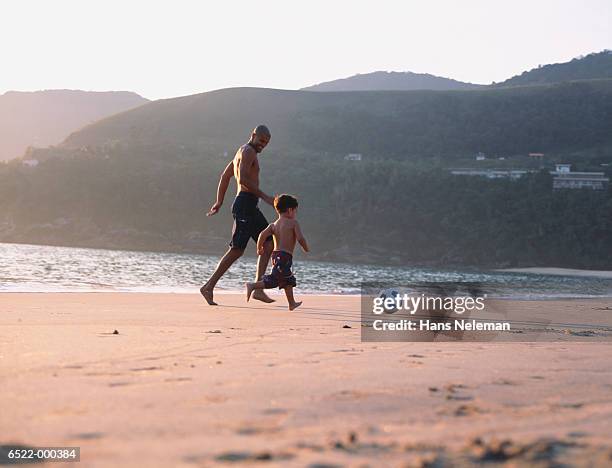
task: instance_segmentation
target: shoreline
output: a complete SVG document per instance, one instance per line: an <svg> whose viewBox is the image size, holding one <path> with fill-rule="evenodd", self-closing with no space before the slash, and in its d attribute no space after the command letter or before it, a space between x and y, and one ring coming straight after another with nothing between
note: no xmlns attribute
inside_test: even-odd
<svg viewBox="0 0 612 468"><path fill-rule="evenodd" d="M497 272L520 273L535 274L540 275L563 276L586 277L608 279L612 279L612 270L595 270L575 269L556 267L527 267L523 268L518 268L498 269L492 270Z"/></svg>
<svg viewBox="0 0 612 468"><path fill-rule="evenodd" d="M420 269L432 269L448 271L463 270L467 271L471 270L501 272L509 272L528 273L575 276L570 273L547 273L548 270L566 272L588 272L605 274L607 278L612 278L612 270L603 270L575 269L559 267L531 267L509 268L498 268L490 264L469 264L429 261L409 263L403 261L395 262L383 262L384 256L372 257L369 262L362 259L359 263L354 263L354 259L348 259L340 256L316 255L309 254L309 258L299 258L299 262L312 262L354 266L392 268L402 267ZM44 247L114 252L187 256L204 256L219 259L226 244L222 244L220 249L202 250L176 250L124 247L92 245L85 243L70 244L66 243L35 243L10 239L12 240L0 240L0 246L3 244L30 247ZM251 260L257 258L256 252L248 249L242 257Z"/></svg>
<svg viewBox="0 0 612 468"><path fill-rule="evenodd" d="M148 290L138 289L130 290L120 289L86 290L72 289L42 290L19 289L13 290L0 290L0 295L22 295L26 294L47 295L61 294L74 295L78 294L87 295L102 295L115 294L136 295L140 294L147 295L166 295L189 296L193 295L199 297L198 287L182 290ZM536 302L594 300L599 300L603 301L612 299L612 292L607 295L556 295L552 294L530 295L496 296L490 294L486 296L488 300L499 301ZM337 297L362 298L361 293L353 292L335 292L305 291L295 290L296 296L313 297ZM237 296L241 297L245 295L245 291L216 289L215 296ZM275 289L266 291L268 295L274 298L278 298L282 301L285 297L284 292Z"/></svg>

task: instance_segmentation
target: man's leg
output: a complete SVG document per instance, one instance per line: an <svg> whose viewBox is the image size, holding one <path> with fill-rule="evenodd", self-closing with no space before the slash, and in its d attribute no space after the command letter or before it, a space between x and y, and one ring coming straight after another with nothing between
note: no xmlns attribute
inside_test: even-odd
<svg viewBox="0 0 612 468"><path fill-rule="evenodd" d="M272 240L269 240L264 243L264 253L258 256L256 274L255 279L255 283L261 280L266 271L271 254L273 250L273 244ZM266 295L264 291L260 289L256 289L252 294L252 298L266 303L270 303L276 301L267 295Z"/></svg>
<svg viewBox="0 0 612 468"><path fill-rule="evenodd" d="M213 290L218 281L235 261L243 255L244 251L243 249L234 248L230 248L220 260L213 274L210 278L200 289L202 295L209 305L217 305L213 299Z"/></svg>

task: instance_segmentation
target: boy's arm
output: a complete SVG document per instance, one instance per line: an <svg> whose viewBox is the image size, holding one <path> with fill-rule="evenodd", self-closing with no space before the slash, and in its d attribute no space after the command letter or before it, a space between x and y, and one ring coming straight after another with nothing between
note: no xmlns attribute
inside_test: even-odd
<svg viewBox="0 0 612 468"><path fill-rule="evenodd" d="M305 252L309 252L310 250L307 242L301 231L301 229L299 224L296 220L294 230L295 228L295 233L297 242L301 245L304 251Z"/></svg>
<svg viewBox="0 0 612 468"><path fill-rule="evenodd" d="M231 179L233 176L233 159L226 167L220 177L219 183L218 185L216 202L212 206L206 216L211 216L217 213L222 205L225 195Z"/></svg>
<svg viewBox="0 0 612 468"><path fill-rule="evenodd" d="M259 255L263 254L264 250L264 244L266 240L269 236L273 234L273 224L269 224L268 227L261 232L258 237L257 244L257 251Z"/></svg>

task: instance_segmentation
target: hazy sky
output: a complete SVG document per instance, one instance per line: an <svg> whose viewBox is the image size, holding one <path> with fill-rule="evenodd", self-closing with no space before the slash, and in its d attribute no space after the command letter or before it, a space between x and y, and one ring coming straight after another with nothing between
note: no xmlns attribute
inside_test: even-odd
<svg viewBox="0 0 612 468"><path fill-rule="evenodd" d="M131 90L151 99L179 96L225 87L251 86L293 89L328 80L379 70L424 72L477 83L500 81L541 64L564 61L579 55L612 47L612 0L527 0L501 1L489 0L295 1L232 1L40 0L1 0L0 8L0 91L50 89Z"/></svg>

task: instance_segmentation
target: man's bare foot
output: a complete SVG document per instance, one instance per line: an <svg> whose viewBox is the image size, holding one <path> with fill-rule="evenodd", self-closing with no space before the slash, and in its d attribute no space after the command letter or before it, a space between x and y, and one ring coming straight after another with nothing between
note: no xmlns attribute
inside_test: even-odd
<svg viewBox="0 0 612 468"><path fill-rule="evenodd" d="M258 291L254 291L251 297L256 300L262 301L262 302L266 303L270 303L275 302L275 300L266 295L263 290L256 290Z"/></svg>
<svg viewBox="0 0 612 468"><path fill-rule="evenodd" d="M289 304L289 310L292 311L297 308L302 304L301 300L300 302L296 302L292 304Z"/></svg>
<svg viewBox="0 0 612 468"><path fill-rule="evenodd" d="M247 295L247 301L248 303L254 290L254 283L246 283Z"/></svg>
<svg viewBox="0 0 612 468"><path fill-rule="evenodd" d="M208 304L209 305L214 306L218 305L213 299L213 290L211 289L207 289L205 285L200 288L200 292Z"/></svg>

